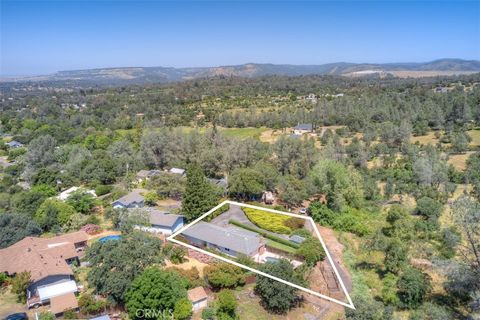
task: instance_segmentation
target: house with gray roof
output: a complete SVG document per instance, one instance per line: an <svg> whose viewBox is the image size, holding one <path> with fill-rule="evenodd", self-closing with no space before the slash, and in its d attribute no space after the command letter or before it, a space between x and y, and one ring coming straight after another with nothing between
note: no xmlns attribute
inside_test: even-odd
<svg viewBox="0 0 480 320"><path fill-rule="evenodd" d="M261 254L265 251L265 246L264 239L256 233L246 230L231 226L225 228L209 223L201 221L186 229L182 234L192 245L203 248L215 249L227 255L235 257L242 254L252 257Z"/></svg>
<svg viewBox="0 0 480 320"><path fill-rule="evenodd" d="M308 124L302 123L304 124L299 124L293 128L294 134L297 135L301 135L305 133L309 133L313 132L313 128L314 129L312 124Z"/></svg>
<svg viewBox="0 0 480 320"><path fill-rule="evenodd" d="M180 215L172 214L168 212L159 210L154 208L145 208L140 210L147 211L148 215L149 221L151 225L147 227L141 226L143 227L137 226L141 230L153 233L161 233L169 236L184 226L184 216Z"/></svg>
<svg viewBox="0 0 480 320"><path fill-rule="evenodd" d="M141 183L143 181L148 180L162 171L158 170L140 170L136 175L137 183Z"/></svg>
<svg viewBox="0 0 480 320"><path fill-rule="evenodd" d="M120 208L140 208L144 207L144 198L141 193L145 191L141 189L134 189L133 191L113 202L112 203L113 208L117 209Z"/></svg>
<svg viewBox="0 0 480 320"><path fill-rule="evenodd" d="M13 140L5 144L11 148L19 148L25 146L22 144L23 143Z"/></svg>

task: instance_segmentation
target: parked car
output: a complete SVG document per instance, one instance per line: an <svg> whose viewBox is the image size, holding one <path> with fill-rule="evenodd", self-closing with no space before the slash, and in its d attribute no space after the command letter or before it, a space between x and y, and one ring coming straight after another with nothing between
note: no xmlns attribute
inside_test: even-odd
<svg viewBox="0 0 480 320"><path fill-rule="evenodd" d="M304 207L300 209L299 213L302 214L307 214L307 208L304 208Z"/></svg>
<svg viewBox="0 0 480 320"><path fill-rule="evenodd" d="M22 313L16 313L8 315L5 319L6 320L28 320L28 317L26 313L24 312L20 312Z"/></svg>

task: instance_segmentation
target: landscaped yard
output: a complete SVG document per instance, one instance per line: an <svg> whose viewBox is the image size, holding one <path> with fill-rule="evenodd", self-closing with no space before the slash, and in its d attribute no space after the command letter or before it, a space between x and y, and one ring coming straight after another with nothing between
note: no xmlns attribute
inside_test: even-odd
<svg viewBox="0 0 480 320"><path fill-rule="evenodd" d="M273 213L257 209L247 208L242 208L249 220L257 226L262 229L281 234L290 234L294 230L302 227L303 219L292 217L285 215L277 213Z"/></svg>
<svg viewBox="0 0 480 320"><path fill-rule="evenodd" d="M297 250L297 249L294 248L278 242L271 240L267 240L266 244L272 247L289 253L296 254Z"/></svg>

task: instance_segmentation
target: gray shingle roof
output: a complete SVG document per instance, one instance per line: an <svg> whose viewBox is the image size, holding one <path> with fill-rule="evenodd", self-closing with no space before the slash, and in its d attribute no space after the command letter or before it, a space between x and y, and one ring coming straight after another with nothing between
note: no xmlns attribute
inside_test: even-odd
<svg viewBox="0 0 480 320"><path fill-rule="evenodd" d="M134 189L133 191L124 196L120 198L113 202L118 202L124 205L129 205L134 202L138 202L137 203L144 201L144 197L140 193L144 191L139 189Z"/></svg>
<svg viewBox="0 0 480 320"><path fill-rule="evenodd" d="M293 128L295 129L293 130L305 130L312 131L313 129L313 125L311 124L299 124Z"/></svg>
<svg viewBox="0 0 480 320"><path fill-rule="evenodd" d="M235 251L243 254L250 255L257 252L259 247L263 244L260 236L253 232L234 227L225 228L209 223L201 221L186 229L182 234L186 236L205 241L209 243Z"/></svg>
<svg viewBox="0 0 480 320"><path fill-rule="evenodd" d="M149 214L149 222L153 225L158 225L162 226L173 227L176 222L179 218L183 218L183 216L169 213L170 212L164 212L157 209L153 209L149 208L150 209L146 209Z"/></svg>

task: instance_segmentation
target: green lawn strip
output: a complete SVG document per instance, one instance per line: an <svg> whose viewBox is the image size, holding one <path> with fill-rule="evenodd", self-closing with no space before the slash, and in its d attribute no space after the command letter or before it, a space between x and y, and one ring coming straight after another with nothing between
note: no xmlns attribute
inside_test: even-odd
<svg viewBox="0 0 480 320"><path fill-rule="evenodd" d="M266 245L289 253L295 254L297 253L297 249L291 247L286 245L272 240L268 240L266 243Z"/></svg>
<svg viewBox="0 0 480 320"><path fill-rule="evenodd" d="M242 228L259 234L268 239L273 241L290 247L294 249L298 249L299 245L291 241L272 235L264 231L264 230L249 226L242 223L233 219L229 219L229 223Z"/></svg>

